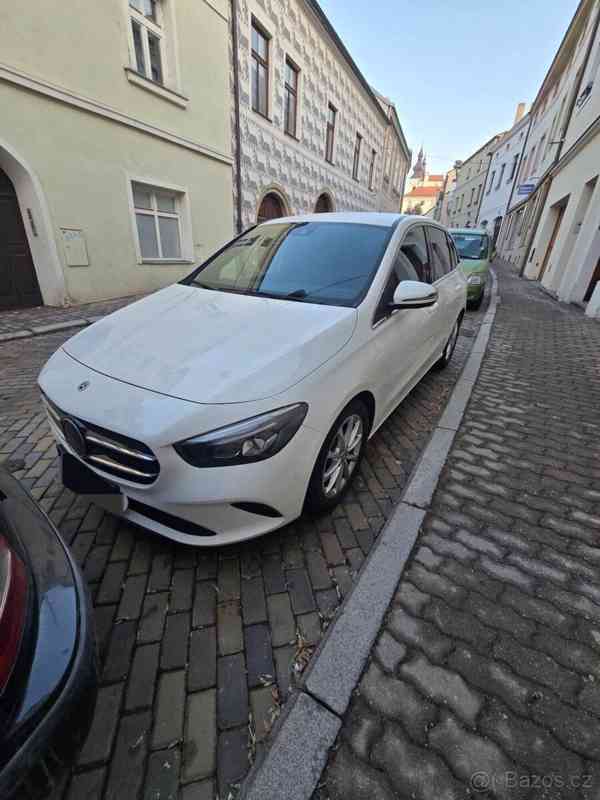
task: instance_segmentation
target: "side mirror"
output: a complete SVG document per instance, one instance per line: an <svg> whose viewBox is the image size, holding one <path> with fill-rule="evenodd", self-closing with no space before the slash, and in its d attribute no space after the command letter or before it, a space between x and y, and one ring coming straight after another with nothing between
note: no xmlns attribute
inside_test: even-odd
<svg viewBox="0 0 600 800"><path fill-rule="evenodd" d="M395 308L423 308L433 306L438 298L438 293L435 287L423 282L406 280L400 282L396 288L390 307Z"/></svg>

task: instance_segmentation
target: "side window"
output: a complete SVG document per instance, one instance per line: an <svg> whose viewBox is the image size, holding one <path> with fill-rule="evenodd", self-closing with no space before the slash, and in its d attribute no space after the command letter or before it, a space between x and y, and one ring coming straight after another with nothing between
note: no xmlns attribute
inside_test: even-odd
<svg viewBox="0 0 600 800"><path fill-rule="evenodd" d="M376 323L390 315L389 304L392 300L396 288L400 281L409 280L431 282L427 243L424 227L420 226L415 226L408 231L397 252L393 266L376 312L373 322Z"/></svg>
<svg viewBox="0 0 600 800"><path fill-rule="evenodd" d="M392 302L394 293L398 284L402 281L408 280L419 281L420 277L411 261L403 251L404 244L398 250L393 266L376 312L374 319L374 324L390 315L389 304Z"/></svg>
<svg viewBox="0 0 600 800"><path fill-rule="evenodd" d="M408 231L400 248L401 252L406 258L409 263L416 274L417 278L405 278L431 283L431 273L429 261L427 242L423 226L415 226Z"/></svg>
<svg viewBox="0 0 600 800"><path fill-rule="evenodd" d="M449 234L446 234L448 244L450 252L451 257L452 269L457 267L460 259L459 259L454 242L452 238Z"/></svg>
<svg viewBox="0 0 600 800"><path fill-rule="evenodd" d="M445 232L432 226L428 226L427 231L427 236L429 241L431 254L431 263L433 274L433 281L438 280L450 272L453 268L451 260L450 252Z"/></svg>

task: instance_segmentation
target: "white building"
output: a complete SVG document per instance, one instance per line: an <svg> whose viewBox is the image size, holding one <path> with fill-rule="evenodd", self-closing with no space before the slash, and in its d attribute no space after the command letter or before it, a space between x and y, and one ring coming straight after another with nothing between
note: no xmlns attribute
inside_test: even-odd
<svg viewBox="0 0 600 800"><path fill-rule="evenodd" d="M232 65L235 226L240 230L262 219L315 211L399 209L410 156L395 110L391 112L390 103L374 93L331 25L316 0L240 0L234 3Z"/></svg>
<svg viewBox="0 0 600 800"><path fill-rule="evenodd" d="M476 227L478 223L480 206L482 201L484 186L487 180L490 166L491 153L505 134L499 134L493 137L462 163L457 169L456 186L454 193L454 200L449 216L449 225L454 228L471 227Z"/></svg>
<svg viewBox="0 0 600 800"><path fill-rule="evenodd" d="M553 245L564 245L558 239L569 193L559 198L553 213L557 215L558 221L551 248L545 235L533 245L541 215L546 207L546 199L559 163L566 157L569 149L567 137L571 122L580 119L586 105L593 108L593 94L597 94L598 86L590 88L584 99L580 99L590 81L590 73L598 68L590 50L592 43L598 11L598 0L582 0L573 18L530 110L531 126L517 180L517 187L499 237L499 254L514 265L516 270L530 277L542 278L558 250ZM581 132L576 123L571 129ZM570 214L575 203L571 202Z"/></svg>
<svg viewBox="0 0 600 800"><path fill-rule="evenodd" d="M491 161L486 185L483 192L477 223L478 227L485 228L490 234L495 243L508 208L514 194L515 186L530 121L529 115L525 115L525 103L520 103L517 108L514 124L510 131L491 149Z"/></svg>
<svg viewBox="0 0 600 800"><path fill-rule="evenodd" d="M524 271L526 277L537 279L561 300L585 304L588 315L600 318L600 3L591 1L583 4L575 18L569 37L563 46L579 66L579 81L573 82L574 104L567 125L558 162L551 169L551 179ZM552 69L545 83L545 93L552 91L552 80L558 81L560 77L552 75ZM574 52L568 45L574 41Z"/></svg>

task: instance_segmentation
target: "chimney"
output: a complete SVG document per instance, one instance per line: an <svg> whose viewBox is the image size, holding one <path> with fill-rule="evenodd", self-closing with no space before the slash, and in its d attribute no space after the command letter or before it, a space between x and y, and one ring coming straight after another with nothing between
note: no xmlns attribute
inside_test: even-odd
<svg viewBox="0 0 600 800"><path fill-rule="evenodd" d="M526 112L526 103L522 102L517 105L515 119L513 125L515 125L522 119Z"/></svg>

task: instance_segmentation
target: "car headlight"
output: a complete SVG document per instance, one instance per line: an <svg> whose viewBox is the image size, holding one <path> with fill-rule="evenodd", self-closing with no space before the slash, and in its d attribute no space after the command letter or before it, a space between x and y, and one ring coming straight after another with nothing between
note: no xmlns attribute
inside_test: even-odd
<svg viewBox="0 0 600 800"><path fill-rule="evenodd" d="M482 281L481 277L478 275L472 275L468 277L467 282L470 285L481 285Z"/></svg>
<svg viewBox="0 0 600 800"><path fill-rule="evenodd" d="M293 437L300 427L306 416L309 407L305 402L285 407L199 435L174 445L176 451L188 463L196 467L217 467L250 463L270 458L282 449Z"/></svg>

